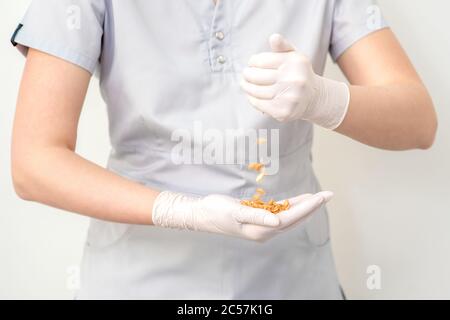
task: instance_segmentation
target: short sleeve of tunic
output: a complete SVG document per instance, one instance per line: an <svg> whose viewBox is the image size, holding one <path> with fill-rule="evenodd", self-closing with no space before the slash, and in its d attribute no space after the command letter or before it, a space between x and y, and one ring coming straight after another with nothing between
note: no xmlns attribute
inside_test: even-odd
<svg viewBox="0 0 450 320"><path fill-rule="evenodd" d="M12 36L11 41L25 56L28 52L28 48L36 49L57 57L84 68L92 74L95 70L101 54L102 43L103 27L105 12L105 0L33 0L27 10Z"/></svg>
<svg viewBox="0 0 450 320"><path fill-rule="evenodd" d="M369 34L387 27L387 24L381 12L381 10L374 0L336 0L333 15L332 30L330 46L330 52L333 59L335 61L349 48L355 43Z"/></svg>

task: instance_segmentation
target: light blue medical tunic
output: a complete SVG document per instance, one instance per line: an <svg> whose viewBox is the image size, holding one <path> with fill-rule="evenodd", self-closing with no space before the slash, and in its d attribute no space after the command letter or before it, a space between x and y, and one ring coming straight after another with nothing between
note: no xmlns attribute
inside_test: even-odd
<svg viewBox="0 0 450 320"><path fill-rule="evenodd" d="M240 198L251 197L257 186L253 174L241 163L230 164L210 163L174 163L171 154L175 144L171 134L178 129L193 131L196 123L205 130L250 129L279 130L279 172L266 178L263 186L276 200L321 190L311 166L312 124L302 121L280 123L252 108L239 87L240 75L251 55L269 50L268 39L272 33L281 33L310 58L317 73L322 74L328 53L335 60L349 47L363 37L386 26L373 0L222 0L215 4L210 0L33 0L11 40L24 54L31 47L58 57L98 75L101 92L108 109L111 151L107 167L111 171L152 188L182 192L194 195L225 194ZM263 244L211 234L113 223L92 219L88 233L82 264L82 280L78 298L164 299L169 298L192 299L340 299L341 295L329 241L327 213L323 207L306 223Z"/></svg>

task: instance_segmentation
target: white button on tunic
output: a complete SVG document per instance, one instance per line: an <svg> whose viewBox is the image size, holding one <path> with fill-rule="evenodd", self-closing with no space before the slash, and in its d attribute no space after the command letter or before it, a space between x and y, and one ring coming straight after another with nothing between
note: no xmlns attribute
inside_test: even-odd
<svg viewBox="0 0 450 320"><path fill-rule="evenodd" d="M223 64L227 61L226 60L224 56L220 55L219 57L218 55L217 61L218 63Z"/></svg>
<svg viewBox="0 0 450 320"><path fill-rule="evenodd" d="M225 194L239 198L250 198L257 186L252 172L248 172L242 164L175 164L170 154L175 144L171 134L176 130L193 131L197 122L205 129L276 129L279 133L279 173L265 179L263 187L277 200L321 190L311 166L312 124L302 121L279 123L251 107L239 86L240 75L251 55L269 50L268 39L273 32L282 34L311 59L316 72L322 74L328 52L335 59L358 40L370 33L386 26L381 17L376 19L372 0L245 0L223 0L214 5L212 0L33 0L11 41L23 52L30 46L61 58L94 73L98 65L101 90L108 108L110 134L112 146L107 168L120 175L155 189L177 191L194 195ZM330 247L326 209L322 208L306 223L263 244L211 234L111 223L92 219L86 243L82 266L82 281L78 298L190 298L293 299L311 298L340 299L341 295Z"/></svg>
<svg viewBox="0 0 450 320"><path fill-rule="evenodd" d="M224 37L224 33L219 31L220 32L216 32L215 35L216 39L217 39L221 41L223 40L225 36Z"/></svg>

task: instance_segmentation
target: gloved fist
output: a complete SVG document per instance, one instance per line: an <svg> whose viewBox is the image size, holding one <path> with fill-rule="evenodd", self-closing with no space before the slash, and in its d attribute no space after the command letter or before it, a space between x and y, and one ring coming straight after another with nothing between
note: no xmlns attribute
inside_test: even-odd
<svg viewBox="0 0 450 320"><path fill-rule="evenodd" d="M275 34L270 37L269 41L272 52L259 53L251 57L247 67L243 72L242 88L247 94L249 101L255 108L279 121L306 120L332 130L336 129L342 122L347 112L350 98L349 87L344 83L330 80L315 74L311 63L307 57L299 52L285 39L281 35Z"/></svg>
<svg viewBox="0 0 450 320"><path fill-rule="evenodd" d="M241 205L239 200L224 195L212 195L202 198L196 198L168 191L161 192L155 201L152 214L153 224L162 227L214 233L237 237L261 242L267 240L304 220L324 203L331 199L332 193L324 192L313 195L305 195L290 199L291 208L276 215L262 209L257 209Z"/></svg>

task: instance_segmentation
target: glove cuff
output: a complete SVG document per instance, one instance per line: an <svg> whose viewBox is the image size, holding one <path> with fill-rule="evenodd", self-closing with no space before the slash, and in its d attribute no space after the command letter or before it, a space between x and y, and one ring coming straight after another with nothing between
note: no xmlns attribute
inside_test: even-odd
<svg viewBox="0 0 450 320"><path fill-rule="evenodd" d="M315 87L316 95L315 103L311 106L310 106L305 114L305 119L330 130L334 130L341 125L348 111L350 100L350 89L346 83L329 79L316 75Z"/></svg>
<svg viewBox="0 0 450 320"><path fill-rule="evenodd" d="M195 225L195 217L196 205L199 201L199 198L190 197L186 195L179 193L168 191L162 191L157 197L154 202L152 216L153 224L160 227L187 230L196 230Z"/></svg>

